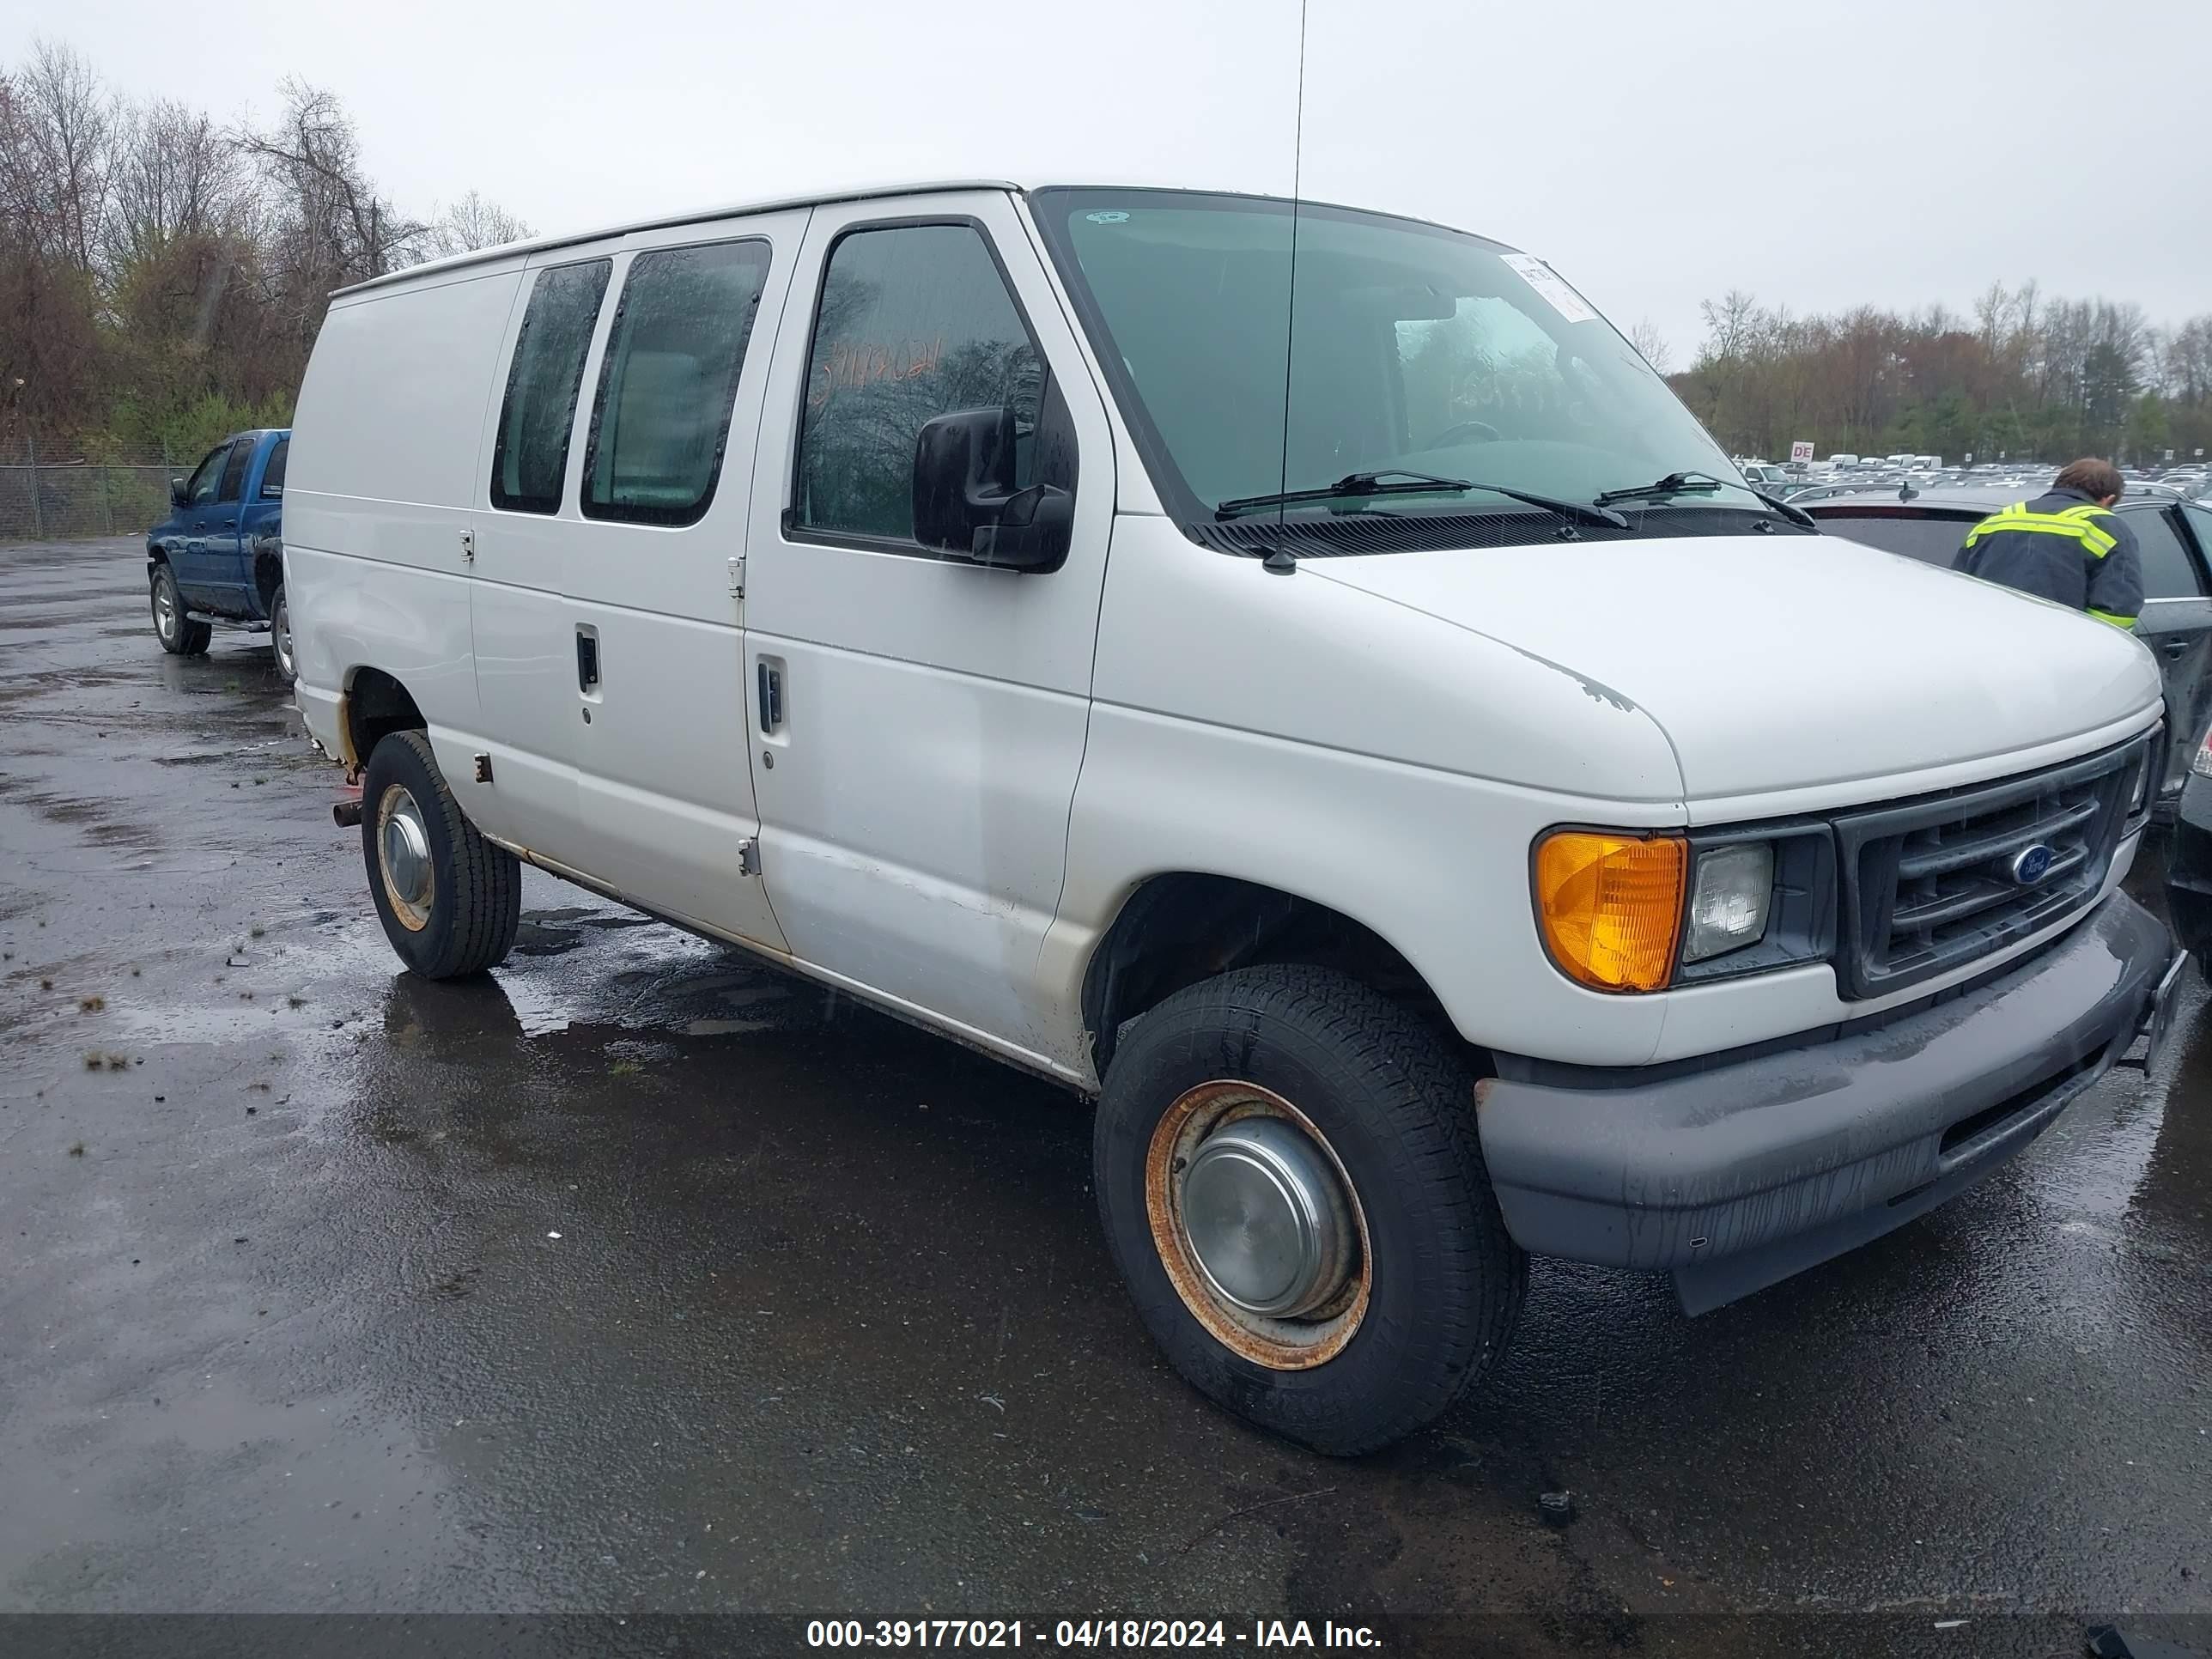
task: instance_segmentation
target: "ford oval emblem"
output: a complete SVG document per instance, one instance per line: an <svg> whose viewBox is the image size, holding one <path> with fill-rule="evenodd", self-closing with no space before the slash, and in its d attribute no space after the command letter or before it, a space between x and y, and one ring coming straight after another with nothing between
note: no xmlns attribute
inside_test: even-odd
<svg viewBox="0 0 2212 1659"><path fill-rule="evenodd" d="M2049 873L2057 858L2056 850L2047 844L2035 843L2022 849L2013 857L2008 866L2011 878L2021 887L2032 887L2041 882Z"/></svg>

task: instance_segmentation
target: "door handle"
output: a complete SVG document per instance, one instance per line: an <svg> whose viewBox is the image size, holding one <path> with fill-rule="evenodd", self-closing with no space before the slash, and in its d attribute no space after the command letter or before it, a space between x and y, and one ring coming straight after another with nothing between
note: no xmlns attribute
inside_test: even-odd
<svg viewBox="0 0 2212 1659"><path fill-rule="evenodd" d="M757 666L760 729L765 733L774 733L783 722L783 682L781 670L763 660Z"/></svg>
<svg viewBox="0 0 2212 1659"><path fill-rule="evenodd" d="M2175 639L2165 641L2161 647L2162 653L2169 659L2177 660L2189 654L2195 646L2196 641L2187 639Z"/></svg>
<svg viewBox="0 0 2212 1659"><path fill-rule="evenodd" d="M601 677L597 639L595 635L586 633L580 627L576 640L579 690L588 693L599 684Z"/></svg>

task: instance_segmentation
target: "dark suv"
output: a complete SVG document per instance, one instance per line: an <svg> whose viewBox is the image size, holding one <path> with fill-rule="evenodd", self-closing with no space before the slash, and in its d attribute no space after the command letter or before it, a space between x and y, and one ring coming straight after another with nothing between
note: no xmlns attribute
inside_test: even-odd
<svg viewBox="0 0 2212 1659"><path fill-rule="evenodd" d="M2169 744L2158 814L2169 822L2199 737L2212 717L2212 504L2147 491L2124 496L2117 507L2141 544L2145 600L2135 631L2156 656L2165 684ZM1929 489L1903 500L1896 490L1863 493L1800 503L1825 532L1948 568L1974 523L2022 497L2023 487L2008 489L1963 486Z"/></svg>
<svg viewBox="0 0 2212 1659"><path fill-rule="evenodd" d="M172 480L172 514L148 532L149 578L154 625L164 651L180 655L199 655L210 646L212 619L240 623L269 633L276 666L288 681L295 674L283 584L281 513L290 434L287 429L264 429L235 434L210 452L190 477Z"/></svg>

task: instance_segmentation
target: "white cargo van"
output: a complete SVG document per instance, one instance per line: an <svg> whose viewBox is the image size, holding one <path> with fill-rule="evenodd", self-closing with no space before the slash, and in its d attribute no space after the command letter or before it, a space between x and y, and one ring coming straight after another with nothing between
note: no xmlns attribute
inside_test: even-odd
<svg viewBox="0 0 2212 1659"><path fill-rule="evenodd" d="M520 860L764 957L1097 1097L1095 1184L1108 1241L1144 1322L1184 1376L1235 1412L1329 1452L1375 1448L1443 1412L1510 1339L1532 1252L1673 1275L1691 1312L1754 1291L1919 1216L2022 1148L2151 1024L2173 957L2163 928L2116 888L2136 849L2161 699L2150 656L2126 634L2007 591L1829 537L1753 493L1632 348L1540 261L1439 225L1326 206L1188 191L953 184L736 209L465 256L345 290L331 304L298 404L285 530L301 708L311 734L358 776L367 879L400 958L432 979L492 968L516 934Z"/></svg>

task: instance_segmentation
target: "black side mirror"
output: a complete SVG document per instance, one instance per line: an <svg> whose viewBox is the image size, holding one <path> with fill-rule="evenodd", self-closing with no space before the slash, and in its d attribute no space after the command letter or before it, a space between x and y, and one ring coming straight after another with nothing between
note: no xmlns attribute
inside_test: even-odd
<svg viewBox="0 0 2212 1659"><path fill-rule="evenodd" d="M170 501L173 506L182 507L187 504L187 480L180 477L172 477L169 484Z"/></svg>
<svg viewBox="0 0 2212 1659"><path fill-rule="evenodd" d="M1040 572L1056 568L1066 556L1072 536L1074 497L1069 491L1045 483L1015 489L1016 423L1011 406L954 411L927 421L917 435L912 478L912 507L915 538L921 544L995 567Z"/></svg>

